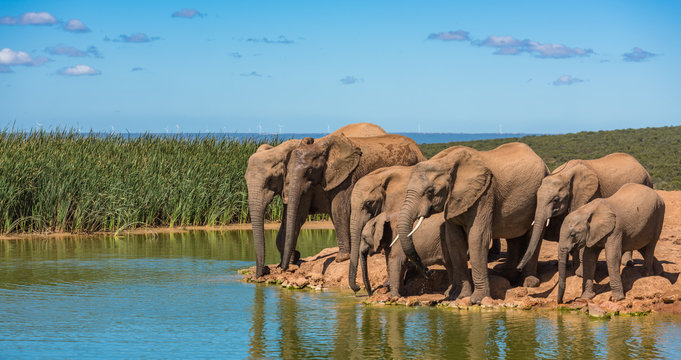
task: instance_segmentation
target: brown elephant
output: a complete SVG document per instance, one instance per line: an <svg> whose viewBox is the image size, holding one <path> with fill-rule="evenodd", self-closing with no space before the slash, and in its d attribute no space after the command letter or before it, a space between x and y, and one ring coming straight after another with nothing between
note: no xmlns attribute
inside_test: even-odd
<svg viewBox="0 0 681 360"><path fill-rule="evenodd" d="M362 232L359 246L360 260L365 288L368 294L372 295L372 289L368 274L367 261L368 255L384 250L386 255L386 264L390 296L395 297L401 296L407 264L407 258L402 250L400 242L395 240L394 236L397 232L397 223L399 212L388 214L382 213L368 221ZM425 265L445 265L451 282L452 277L451 266L446 266L445 261L450 258L442 253L444 248L442 243L445 238L445 222L443 213L439 213L426 218L414 232L412 236L415 247ZM462 230L458 235L464 237Z"/></svg>
<svg viewBox="0 0 681 360"><path fill-rule="evenodd" d="M487 267L489 243L494 238L506 238L509 251L508 267L514 271L519 259L516 255L524 252L536 205L536 194L542 180L549 172L541 158L525 143L508 143L489 151L479 151L466 147L454 147L444 150L428 160L415 165L407 186L405 201L401 208L398 224L398 232L403 251L426 276L427 270L416 250L409 234L416 219L444 211L446 222L446 251L451 259L453 279L448 296L452 298L471 295L470 302L477 303L490 294ZM527 266L523 273L526 282L531 277L536 278L536 257L533 266ZM466 248L469 253L473 285L467 275ZM462 239L452 235L461 227L466 236Z"/></svg>
<svg viewBox="0 0 681 360"><path fill-rule="evenodd" d="M598 159L590 160L571 160L555 169L552 174L543 179L540 187L537 192L537 205L530 243L518 268L520 271L534 255L539 252L542 238L552 241L558 241L559 233L563 220L567 214L594 199L612 196L625 184L630 183L642 184L651 188L653 184L649 174L646 170L633 156L623 153L613 153ZM579 248L573 254L576 272L580 276ZM628 263L631 259L631 251L623 257L623 263Z"/></svg>
<svg viewBox="0 0 681 360"><path fill-rule="evenodd" d="M270 271L265 265L264 214L268 205L276 195L282 195L287 163L292 151L304 141L310 142L310 138L306 140L294 139L286 141L274 147L264 144L250 157L245 175L249 199L249 206L256 253L256 276L262 276ZM366 137L387 135L385 131L379 126L368 123L358 123L344 126L329 135L333 135L341 133L349 137ZM277 246L281 254L283 250L282 238L286 228L285 220L283 218L277 238Z"/></svg>
<svg viewBox="0 0 681 360"><path fill-rule="evenodd" d="M565 218L560 230L559 249L559 270L558 303L562 302L565 289L567 255L573 247L585 247L583 262L584 269L582 298L590 299L594 297L593 284L596 265L600 252L605 248L612 297L615 301L625 299L620 272L622 252L638 250L644 258L644 265L647 275L658 274L663 270L654 256L654 251L661 232L664 219L665 207L663 199L650 187L638 184L625 184L613 195L607 198L596 199L568 214Z"/></svg>
<svg viewBox="0 0 681 360"><path fill-rule="evenodd" d="M378 168L397 165L412 165L426 159L419 147L412 139L399 135L389 135L366 138L348 138L341 134L328 136L309 144L304 143L292 151L288 164L283 196L286 206L286 219L287 225L284 246L281 268L286 270L295 249L299 231L311 209L319 211L322 206L330 215L336 231L339 249L336 261L347 260L350 256L350 198L354 185L361 177Z"/></svg>

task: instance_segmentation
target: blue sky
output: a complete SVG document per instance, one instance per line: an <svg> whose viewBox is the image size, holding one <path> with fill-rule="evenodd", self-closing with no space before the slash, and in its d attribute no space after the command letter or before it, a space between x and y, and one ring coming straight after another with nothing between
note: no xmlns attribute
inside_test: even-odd
<svg viewBox="0 0 681 360"><path fill-rule="evenodd" d="M258 132L321 132L353 122L370 121L392 131L467 132L559 133L616 128L681 125L681 2L668 1L576 1L561 3L549 1L485 1L464 3L447 1L354 1L332 2L306 1L20 1L4 0L0 6L0 123L22 129L63 127L102 131L201 132Z"/></svg>

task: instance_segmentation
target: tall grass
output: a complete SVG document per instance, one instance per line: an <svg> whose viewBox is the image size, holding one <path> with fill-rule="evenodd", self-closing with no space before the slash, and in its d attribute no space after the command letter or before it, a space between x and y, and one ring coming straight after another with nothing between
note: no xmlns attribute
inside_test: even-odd
<svg viewBox="0 0 681 360"><path fill-rule="evenodd" d="M11 132L6 130L0 133L0 232L13 232L74 231L79 232L112 231L127 227L156 226L218 225L248 221L247 191L244 176L248 158L263 142L250 140L219 139L211 136L189 138L146 135L131 138L121 135L82 134L71 131L53 131ZM272 203L266 216L273 220L281 218L281 204L278 200Z"/></svg>

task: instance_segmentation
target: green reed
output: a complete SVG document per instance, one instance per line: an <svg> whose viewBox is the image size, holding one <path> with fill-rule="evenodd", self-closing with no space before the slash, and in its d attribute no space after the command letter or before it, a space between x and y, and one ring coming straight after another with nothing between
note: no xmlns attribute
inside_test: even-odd
<svg viewBox="0 0 681 360"><path fill-rule="evenodd" d="M0 133L0 232L72 231L77 232L114 231L124 228L156 226L221 225L248 221L248 199L244 175L249 156L264 142L250 139L240 140L211 137L166 137L151 135L133 137L117 134L104 135L60 130L52 131L13 132L6 130ZM270 220L281 219L282 204L278 199L270 205L266 217Z"/></svg>

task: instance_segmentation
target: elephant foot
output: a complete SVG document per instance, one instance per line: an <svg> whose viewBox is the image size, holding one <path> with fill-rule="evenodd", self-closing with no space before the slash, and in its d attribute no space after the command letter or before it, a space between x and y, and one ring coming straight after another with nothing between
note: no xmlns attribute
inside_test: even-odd
<svg viewBox="0 0 681 360"><path fill-rule="evenodd" d="M265 275L266 275L270 274L270 270L268 266L265 265L260 271L257 271L256 269L256 274L255 276L256 278L261 277Z"/></svg>
<svg viewBox="0 0 681 360"><path fill-rule="evenodd" d="M584 290L580 297L584 299L588 299L589 300L594 298L595 297L595 293L591 290Z"/></svg>
<svg viewBox="0 0 681 360"><path fill-rule="evenodd" d="M621 292L612 292L611 297L610 296L611 301L619 301L625 299L625 297L623 293Z"/></svg>
<svg viewBox="0 0 681 360"><path fill-rule="evenodd" d="M660 275L664 273L664 269L662 265L659 261L655 260L654 259L653 267L653 271L654 275Z"/></svg>
<svg viewBox="0 0 681 360"><path fill-rule="evenodd" d="M523 287L538 287L540 284L540 280L535 276L532 275L525 277L523 285Z"/></svg>
<svg viewBox="0 0 681 360"><path fill-rule="evenodd" d="M624 266L633 266L634 264L632 257L632 252L628 251L622 255L621 264Z"/></svg>
<svg viewBox="0 0 681 360"><path fill-rule="evenodd" d="M350 254L348 253L343 253L339 252L334 261L338 263L346 261L350 259Z"/></svg>
<svg viewBox="0 0 681 360"><path fill-rule="evenodd" d="M470 297L470 300L472 304L480 304L482 300L484 297L488 297L490 296L489 289L476 289L472 294Z"/></svg>

